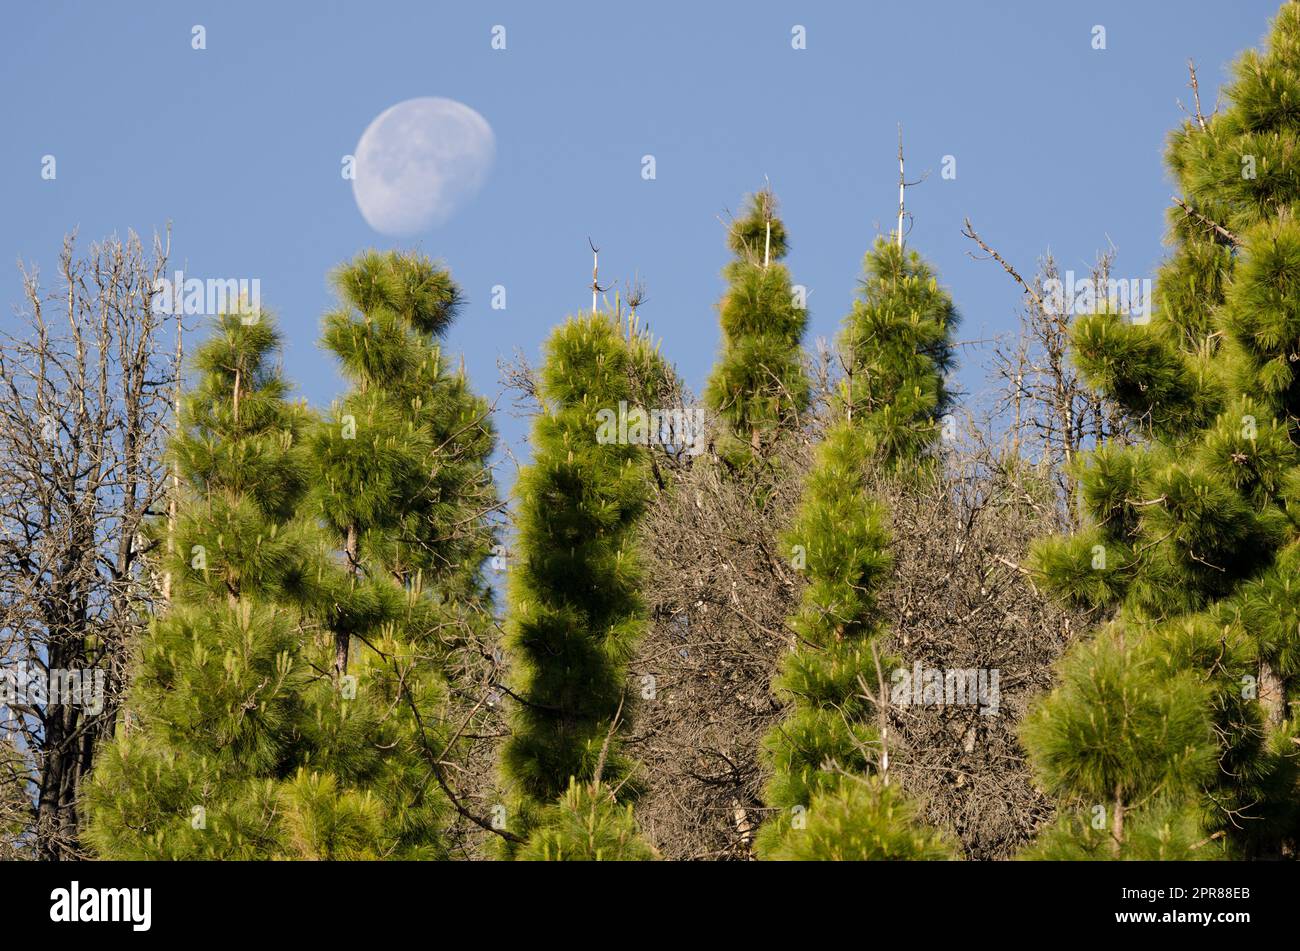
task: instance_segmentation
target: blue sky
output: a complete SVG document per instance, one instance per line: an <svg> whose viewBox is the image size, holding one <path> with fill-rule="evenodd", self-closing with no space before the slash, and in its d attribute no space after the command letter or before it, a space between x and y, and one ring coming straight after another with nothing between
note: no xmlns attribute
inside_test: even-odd
<svg viewBox="0 0 1300 951"><path fill-rule="evenodd" d="M1019 291L993 262L972 260L960 229L964 217L1025 273L1050 248L1064 267L1084 272L1108 241L1118 247L1117 277L1150 278L1162 255L1163 216L1172 190L1161 160L1164 138L1190 104L1186 60L1196 59L1207 111L1233 57L1262 37L1276 2L906 3L340 3L41 3L0 12L0 297L6 322L19 300L18 257L52 270L63 233L77 227L85 240L133 228L146 235L173 221L174 261L191 275L260 278L263 303L278 314L286 337L285 371L309 400L324 405L343 388L333 364L317 347L318 322L332 302L325 275L365 247L417 247L448 263L470 301L447 346L463 353L477 389L493 397L500 389L496 359L517 347L534 360L549 328L590 303L588 234L601 246L601 279L643 279L649 298L642 312L691 386L701 388L717 349L716 303L728 254L719 217L770 178L791 236L790 269L810 291L810 341L834 333L852 298L863 253L897 212L896 123L904 124L909 172L932 174L907 197L915 222L908 241L935 265L965 317L962 338L986 337L1013 328ZM339 164L372 119L391 105L420 95L458 99L483 114L495 131L497 158L487 185L452 221L412 238L394 241L369 229ZM974 393L986 386L978 352L966 351L957 384ZM521 451L527 425L503 412L497 420L504 439ZM490 309L491 287L507 288L507 310ZM58 159L55 181L40 178L42 155ZM944 154L956 157L956 180L939 177ZM206 27L206 50L190 48L194 24ZM491 30L506 26L507 50L492 50ZM791 49L793 26L806 27L807 49ZM641 178L645 154L656 156L656 180ZM1092 28L1106 27L1106 50L1092 49Z"/></svg>

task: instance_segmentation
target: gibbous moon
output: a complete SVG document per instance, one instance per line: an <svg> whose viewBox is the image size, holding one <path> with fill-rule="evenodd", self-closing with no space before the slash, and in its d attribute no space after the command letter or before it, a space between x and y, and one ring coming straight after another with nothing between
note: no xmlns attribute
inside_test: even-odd
<svg viewBox="0 0 1300 951"><path fill-rule="evenodd" d="M374 230L390 236L408 236L441 225L478 192L486 180L495 155L495 138L489 123L475 110L457 101L436 97L423 97L404 101L385 110L367 126L355 149L354 197L364 218Z"/></svg>

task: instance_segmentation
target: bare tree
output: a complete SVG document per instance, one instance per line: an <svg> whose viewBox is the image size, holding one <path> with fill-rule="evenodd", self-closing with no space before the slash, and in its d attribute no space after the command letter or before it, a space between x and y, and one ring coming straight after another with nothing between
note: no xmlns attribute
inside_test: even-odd
<svg viewBox="0 0 1300 951"><path fill-rule="evenodd" d="M150 613L160 585L150 568L150 517L160 514L167 473L162 449L178 380L182 325L177 317L154 312L156 282L165 275L171 240L156 238L148 253L133 232L123 241L115 236L78 255L75 234L66 238L60 255L57 288L45 289L36 270L21 265L25 301L16 309L17 329L0 334L0 629L0 670L8 695L0 699L0 739L10 750L0 777L9 802L16 784L29 811L12 847L21 854L51 861L79 857L77 800L80 783L90 769L98 739L112 730L133 638Z"/></svg>
<svg viewBox="0 0 1300 951"><path fill-rule="evenodd" d="M982 436L983 422L964 426L942 449L942 463L930 476L904 478L873 474L869 487L892 515L894 578L880 594L881 620L889 632L875 679L859 687L879 712L879 734L889 740L867 753L921 808L927 820L958 837L968 858L993 859L1014 856L1053 815L1052 803L1034 788L1015 730L1032 697L1047 687L1052 665L1085 620L1035 589L1020 564L1034 538L1057 530L1059 514L1048 467L1013 463ZM749 860L756 831L768 814L763 797L769 770L759 749L787 711L771 685L781 659L797 638L786 622L797 611L803 579L778 542L798 504L824 417L815 417L802 438L785 446L776 478L756 511L745 484L722 479L708 458L662 461L665 485L647 516L643 538L653 622L634 662L630 689L638 692L637 728L627 747L642 764L638 779L646 788L636 810L644 831L667 858ZM899 706L890 697L899 663L928 669L998 671L1001 698L995 715L983 714L977 705Z"/></svg>
<svg viewBox="0 0 1300 951"><path fill-rule="evenodd" d="M995 260L1024 291L1019 334L993 348L992 372L1006 386L996 410L1004 419L1005 453L1010 459L1023 457L1033 464L1042 463L1056 482L1065 527L1078 527L1077 489L1072 464L1080 451L1108 440L1129 440L1129 428L1121 409L1088 388L1073 365L1069 353L1071 323L1074 316L1068 304L1046 290L1063 284L1059 266L1050 253L1041 258L1037 272L1029 282L976 232L968 219L963 234L974 242L986 256ZM1110 247L1099 255L1087 278L1093 288L1109 288L1115 253Z"/></svg>
<svg viewBox="0 0 1300 951"><path fill-rule="evenodd" d="M790 439L772 448L772 472L725 472L713 454L694 457L662 454L656 463L663 479L641 529L651 623L632 663L629 690L638 700L634 730L626 748L642 765L636 779L646 787L636 811L646 835L667 859L750 859L754 835L766 815L762 794L767 775L758 753L764 737L780 719L784 707L772 690L772 679L795 637L786 624L798 601L798 574L786 562L778 541L797 504L809 453L804 439Z"/></svg>

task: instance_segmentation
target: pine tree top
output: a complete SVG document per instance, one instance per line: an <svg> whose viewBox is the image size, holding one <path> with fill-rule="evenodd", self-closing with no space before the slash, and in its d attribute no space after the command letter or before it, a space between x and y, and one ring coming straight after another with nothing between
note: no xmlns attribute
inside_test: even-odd
<svg viewBox="0 0 1300 951"><path fill-rule="evenodd" d="M332 276L332 282L344 301L364 314L390 311L419 333L435 336L444 334L458 314L463 302L461 291L445 267L416 252L372 251L359 254L353 261L339 267Z"/></svg>
<svg viewBox="0 0 1300 951"><path fill-rule="evenodd" d="M728 245L740 260L760 264L781 261L789 251L788 236L784 225L777 213L778 203L774 192L768 187L746 196L742 213L731 222L728 235Z"/></svg>

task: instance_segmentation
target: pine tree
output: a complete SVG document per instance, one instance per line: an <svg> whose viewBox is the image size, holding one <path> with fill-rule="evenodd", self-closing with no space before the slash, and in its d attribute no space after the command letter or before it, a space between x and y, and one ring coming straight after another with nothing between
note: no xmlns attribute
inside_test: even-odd
<svg viewBox="0 0 1300 951"><path fill-rule="evenodd" d="M342 564L330 594L327 622L334 634L333 676L355 696L340 701L330 745L362 763L382 749L367 775L392 805L385 816L400 831L399 848L440 850L443 843L438 824L449 784L444 765L449 749L448 659L464 638L463 629L490 624L490 599L480 571L494 538L488 518L496 503L488 458L495 444L486 402L471 391L464 372L450 372L436 340L452 324L461 296L449 273L418 254L367 252L333 275L343 305L325 317L323 338L353 386L312 434L314 500ZM372 737L366 751L350 750L350 733Z"/></svg>
<svg viewBox="0 0 1300 951"><path fill-rule="evenodd" d="M283 828L275 821L283 781L293 777L302 760L303 692L311 676L304 640L315 572L312 529L296 516L308 481L301 437L309 421L305 410L286 401L287 387L271 362L280 340L266 314L227 314L193 358L199 384L184 397L170 453L183 482L163 568L173 576L171 609L153 622L142 644L114 740L102 751L89 785L87 841L104 858L257 858L283 854L288 847ZM168 528L155 526L160 545Z"/></svg>
<svg viewBox="0 0 1300 951"><path fill-rule="evenodd" d="M722 349L704 392L705 404L718 415L721 430L714 441L721 458L736 466L759 459L782 432L792 429L809 402L810 386L803 368L801 342L808 316L801 297L796 295L788 269L779 263L789 249L783 221L776 215L776 198L768 188L748 197L745 213L731 224L728 243L736 258L723 270L729 287L718 307L722 333Z"/></svg>
<svg viewBox="0 0 1300 951"><path fill-rule="evenodd" d="M419 575L423 587L449 599L486 596L481 570L494 538L487 516L497 504L488 460L496 443L486 401L472 392L463 370L452 373L437 341L449 328L460 308L462 294L447 270L416 254L367 252L338 271L333 278L344 304L325 318L323 344L336 355L354 388L336 408L330 425L317 433L314 449L323 457L322 474L335 483L321 496L326 521L345 542L353 558L368 557L404 583Z"/></svg>
<svg viewBox="0 0 1300 951"><path fill-rule="evenodd" d="M847 373L832 407L834 419L817 453L797 515L785 539L795 565L802 567L808 578L797 615L789 622L797 637L796 649L787 656L775 686L792 704L792 713L767 738L764 746L774 772L765 798L778 812L761 830L757 845L762 857L794 859L934 858L951 855L951 846L934 833L911 827L911 811L887 784L886 697L874 695L893 663L882 651L883 631L875 596L890 571L888 514L869 492L869 472L922 467L938 435L937 415L948 406L943 376L951 361L950 335L958 320L952 303L918 255L881 239L865 257L866 280L841 333L840 346Z"/></svg>
<svg viewBox="0 0 1300 951"><path fill-rule="evenodd" d="M1294 155L1300 120L1292 105L1300 91L1300 7L1288 3L1276 17L1266 51L1246 53L1236 64L1224 111L1206 118L1198 111L1171 136L1167 161L1183 193L1169 217L1172 252L1158 274L1155 315L1149 324L1130 323L1114 306L1078 319L1071 336L1075 359L1089 383L1124 407L1150 438L1137 448L1102 446L1079 463L1082 501L1090 523L1075 536L1050 540L1037 547L1032 564L1043 583L1080 603L1115 612L1115 618L1093 641L1076 647L1060 666L1060 685L1026 722L1024 739L1043 785L1060 798L1063 814L1033 854L1131 857L1277 854L1297 834L1295 726L1288 704L1295 701L1300 612L1294 591L1300 487L1296 450L1300 386L1294 369L1300 353L1300 232Z"/></svg>
<svg viewBox="0 0 1300 951"><path fill-rule="evenodd" d="M447 694L435 632L447 622L446 595L475 585L467 560L491 537L456 537L441 547L416 475L438 461L434 431L464 428L468 421L454 412L436 424L402 418L396 392L419 390L433 403L482 412L459 378L438 383L413 330L410 351L398 354L338 407L353 419L321 422L285 399L287 388L272 363L279 337L263 315L231 315L195 356L199 384L183 401L172 453L184 481L172 541L173 605L149 630L114 745L101 756L89 794L91 843L108 858L432 859L446 857L450 805L439 762L448 749ZM398 364L427 380L384 376ZM389 488L387 497L369 491L377 484ZM348 662L354 639L364 646Z"/></svg>
<svg viewBox="0 0 1300 951"><path fill-rule="evenodd" d="M1188 797L1214 773L1216 751L1207 710L1211 694L1198 674L1172 661L1167 644L1153 640L1129 644L1123 626L1115 626L1069 652L1059 666L1061 684L1048 700L1037 705L1022 724L1022 735L1039 782L1047 792L1070 797L1084 808L1066 815L1030 849L1028 856L1049 859L1108 858L1157 859L1209 857L1193 847L1204 838L1197 810L1187 807Z"/></svg>
<svg viewBox="0 0 1300 951"><path fill-rule="evenodd" d="M512 564L506 632L515 705L511 734L502 752L502 776L513 803L509 829L524 838L538 830L525 855L587 854L589 847L576 840L566 845L555 837L598 819L600 849L619 848L604 858L642 857L644 845L626 835L626 823L603 786L616 791L624 803L635 795L636 781L618 742L633 710L626 683L628 662L646 623L635 530L652 492L648 455L634 430L650 423L643 411L657 405L670 386L670 373L644 335L624 334L617 319L603 312L568 319L547 341L540 382L542 409L533 426L533 462L522 470L517 485L518 556ZM628 439L600 439L602 411L617 413L626 404Z"/></svg>
<svg viewBox="0 0 1300 951"><path fill-rule="evenodd" d="M927 265L915 252L908 252L895 243L880 237L864 260L862 290L845 322L841 343L847 370L840 397L846 418L864 417L861 428L877 463L894 471L924 464L927 450L935 443L952 398L944 381L954 362L951 335L959 322L955 307Z"/></svg>

